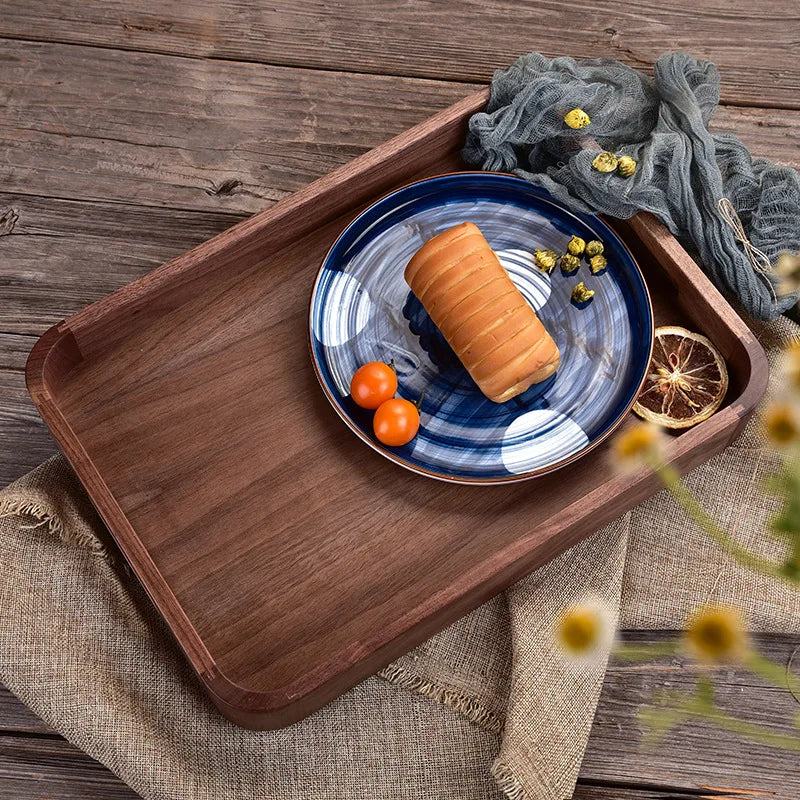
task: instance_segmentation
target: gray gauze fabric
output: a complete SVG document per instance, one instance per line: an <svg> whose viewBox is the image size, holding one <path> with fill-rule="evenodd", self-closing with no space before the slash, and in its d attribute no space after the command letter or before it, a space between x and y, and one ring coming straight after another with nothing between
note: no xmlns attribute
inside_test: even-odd
<svg viewBox="0 0 800 800"><path fill-rule="evenodd" d="M773 262L780 252L800 250L800 178L795 170L752 157L740 140L731 134L711 134L707 127L719 100L720 77L714 64L679 53L667 55L657 61L653 78L612 59L575 60L567 56L550 60L534 52L494 75L488 109L471 117L464 157L468 163L490 170L512 172L543 188L576 210L628 219L640 210L654 213L684 244L695 249L708 273L721 291L738 299L753 318L771 320L796 303L795 295L776 300L768 277L754 270L731 230L718 213L718 201L724 197L731 201L750 241ZM632 157L639 165L631 178L592 169L592 161L601 148ZM582 130L571 130L564 122L564 114L577 106L591 117L591 124Z"/></svg>

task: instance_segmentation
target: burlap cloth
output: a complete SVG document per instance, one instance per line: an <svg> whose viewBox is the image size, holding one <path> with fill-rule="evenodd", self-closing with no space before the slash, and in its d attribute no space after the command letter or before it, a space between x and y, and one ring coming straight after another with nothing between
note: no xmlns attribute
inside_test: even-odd
<svg viewBox="0 0 800 800"><path fill-rule="evenodd" d="M739 568L692 527L664 492L657 495L490 602L306 720L282 731L255 733L227 723L211 706L136 582L128 575L91 506L64 460L57 456L0 494L0 680L55 729L111 769L145 798L156 800L247 800L254 798L497 798L561 800L572 793L603 681L606 659L580 664L565 658L555 644L553 627L564 605L588 598L606 604L623 628L680 628L693 604L711 599L739 605L755 630L800 630L800 594ZM761 480L776 464L776 456L762 449L753 424L736 444L690 475L689 484L715 516L749 546L777 557L779 545L763 531L778 502L762 493ZM771 356L800 329L781 319L755 331Z"/></svg>

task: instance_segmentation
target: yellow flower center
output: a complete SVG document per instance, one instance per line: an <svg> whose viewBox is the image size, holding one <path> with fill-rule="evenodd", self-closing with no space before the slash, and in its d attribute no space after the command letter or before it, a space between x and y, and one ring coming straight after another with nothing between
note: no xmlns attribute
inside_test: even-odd
<svg viewBox="0 0 800 800"><path fill-rule="evenodd" d="M636 459L641 459L655 452L659 441L659 435L654 426L646 423L636 423L618 436L615 441L615 450L618 458L624 461L630 461Z"/></svg>
<svg viewBox="0 0 800 800"><path fill-rule="evenodd" d="M579 606L568 610L561 619L558 634L559 643L565 651L573 655L584 655L597 648L600 642L604 628L604 623L599 612L593 608L585 606Z"/></svg>
<svg viewBox="0 0 800 800"><path fill-rule="evenodd" d="M714 662L730 660L739 656L745 648L746 638L740 614L734 609L718 606L706 606L697 612L690 623L686 636L691 649L702 659Z"/></svg>
<svg viewBox="0 0 800 800"><path fill-rule="evenodd" d="M785 404L773 404L767 408L764 414L764 423L766 435L773 443L781 446L786 445L800 437L800 425L797 412L792 406Z"/></svg>

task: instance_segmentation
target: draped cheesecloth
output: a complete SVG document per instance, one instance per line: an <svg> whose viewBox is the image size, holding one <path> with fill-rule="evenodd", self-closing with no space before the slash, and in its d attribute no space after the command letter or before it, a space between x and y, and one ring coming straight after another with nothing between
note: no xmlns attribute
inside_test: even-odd
<svg viewBox="0 0 800 800"><path fill-rule="evenodd" d="M550 60L534 52L494 75L488 109L471 117L464 160L484 169L517 173L575 209L627 219L639 211L653 212L687 247L696 251L705 270L723 293L738 300L752 318L771 320L793 305L797 296L776 299L768 276L755 269L718 211L719 200L726 197L733 205L752 244L773 263L781 252L800 250L800 177L796 170L753 157L734 135L710 133L708 126L720 97L720 77L715 65L678 52L658 59L653 78L612 59L576 60L567 56ZM638 161L636 173L629 178L592 169L592 160L602 148ZM571 130L564 122L565 113L575 107L585 110L592 122L582 130ZM600 146L584 146L588 135Z"/></svg>

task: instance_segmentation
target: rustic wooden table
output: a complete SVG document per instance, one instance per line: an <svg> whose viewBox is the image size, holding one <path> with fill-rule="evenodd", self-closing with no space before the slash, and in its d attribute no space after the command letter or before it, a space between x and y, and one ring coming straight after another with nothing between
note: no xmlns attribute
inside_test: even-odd
<svg viewBox="0 0 800 800"><path fill-rule="evenodd" d="M394 4L363 0L327 5L318 1L150 0L29 0L3 3L0 16L0 312L0 485L11 481L53 453L54 446L27 395L22 374L26 356L37 336L53 323L446 106L490 79L492 72L533 47L549 55L609 56L647 71L660 53L680 48L717 62L723 77L722 104L713 122L716 130L735 131L756 154L800 168L800 67L797 60L800 13L796 0L741 0L583 3L560 0L432 0ZM692 683L692 666L672 657L643 665L611 665L575 798L586 800L654 800L658 798L800 796L796 755L750 743L702 725L686 726L655 752L640 752L636 709L654 688ZM67 798L136 798L114 775L61 739L6 691L0 688L0 799ZM791 697L734 669L718 674L720 703L739 713L788 731L798 706ZM772 636L759 639L767 655L786 661L799 639ZM636 641L663 640L667 633L629 632Z"/></svg>

